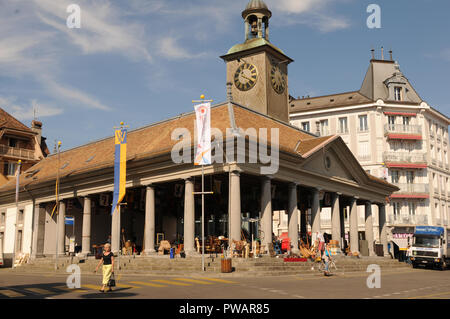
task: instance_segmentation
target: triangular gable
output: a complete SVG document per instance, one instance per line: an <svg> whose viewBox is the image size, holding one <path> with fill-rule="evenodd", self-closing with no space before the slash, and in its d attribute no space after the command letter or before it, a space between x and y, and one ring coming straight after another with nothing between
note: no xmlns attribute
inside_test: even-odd
<svg viewBox="0 0 450 319"><path fill-rule="evenodd" d="M334 177L351 181L353 181L359 184L364 184L368 182L368 177L364 170L354 156L341 137L336 137L338 138L331 139L327 144L316 150L308 156L302 167L304 169L312 172L330 177Z"/></svg>

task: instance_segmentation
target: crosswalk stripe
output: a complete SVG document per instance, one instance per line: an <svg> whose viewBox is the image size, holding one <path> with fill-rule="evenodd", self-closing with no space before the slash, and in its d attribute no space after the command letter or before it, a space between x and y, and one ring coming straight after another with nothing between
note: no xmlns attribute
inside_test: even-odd
<svg viewBox="0 0 450 319"><path fill-rule="evenodd" d="M215 282L231 284L235 284L236 282L226 280L215 278L200 277L199 279L211 281Z"/></svg>
<svg viewBox="0 0 450 319"><path fill-rule="evenodd" d="M157 284L144 282L138 281L133 281L129 283L135 284L147 286L154 287L166 287L168 286Z"/></svg>
<svg viewBox="0 0 450 319"><path fill-rule="evenodd" d="M193 279L181 278L174 278L174 280L183 281L191 283L193 283L205 285L211 285L214 283L202 281Z"/></svg>
<svg viewBox="0 0 450 319"><path fill-rule="evenodd" d="M117 288L118 287L125 288L142 288L142 287L130 285L128 284L122 284L116 283Z"/></svg>
<svg viewBox="0 0 450 319"><path fill-rule="evenodd" d="M69 288L66 286L57 286L53 288L55 288L55 289L67 291L76 292L87 292L87 290L84 290L80 288Z"/></svg>
<svg viewBox="0 0 450 319"><path fill-rule="evenodd" d="M171 285L182 286L191 286L191 284L176 282L165 280L151 280L154 282L158 282L167 284Z"/></svg>
<svg viewBox="0 0 450 319"><path fill-rule="evenodd" d="M29 288L25 288L25 290L27 290L37 294L44 295L55 294L55 293L49 290L44 289L40 288L30 287Z"/></svg>
<svg viewBox="0 0 450 319"><path fill-rule="evenodd" d="M100 290L101 286L87 284L83 284L85 285L82 285L82 287L95 290Z"/></svg>
<svg viewBox="0 0 450 319"><path fill-rule="evenodd" d="M25 295L15 291L11 290L0 290L0 294L2 294L8 297L12 298L17 297L21 297L25 296Z"/></svg>

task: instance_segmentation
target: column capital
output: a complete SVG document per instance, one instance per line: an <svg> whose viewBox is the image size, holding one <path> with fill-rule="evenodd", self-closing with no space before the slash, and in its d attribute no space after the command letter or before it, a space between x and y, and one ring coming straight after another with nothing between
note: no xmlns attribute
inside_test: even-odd
<svg viewBox="0 0 450 319"><path fill-rule="evenodd" d="M269 175L262 175L260 176L261 180L265 181L263 180L273 180L274 178L273 176Z"/></svg>
<svg viewBox="0 0 450 319"><path fill-rule="evenodd" d="M297 182L289 182L288 185L289 188L298 188L296 187L300 184Z"/></svg>
<svg viewBox="0 0 450 319"><path fill-rule="evenodd" d="M148 184L144 186L147 188L145 189L154 189L155 187L155 185L153 184Z"/></svg>

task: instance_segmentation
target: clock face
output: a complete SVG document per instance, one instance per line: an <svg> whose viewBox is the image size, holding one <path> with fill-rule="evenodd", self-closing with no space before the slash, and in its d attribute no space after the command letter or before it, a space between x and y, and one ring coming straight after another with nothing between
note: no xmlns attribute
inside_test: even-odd
<svg viewBox="0 0 450 319"><path fill-rule="evenodd" d="M245 64L240 65L236 71L235 73L234 80L235 85L239 90L243 91L247 91L251 89L255 86L257 82L257 78L258 74L257 69L254 65L247 63L243 63Z"/></svg>
<svg viewBox="0 0 450 319"><path fill-rule="evenodd" d="M285 93L284 92L286 88L286 78L285 76L277 66L273 66L271 72L271 83L274 90L279 94Z"/></svg>

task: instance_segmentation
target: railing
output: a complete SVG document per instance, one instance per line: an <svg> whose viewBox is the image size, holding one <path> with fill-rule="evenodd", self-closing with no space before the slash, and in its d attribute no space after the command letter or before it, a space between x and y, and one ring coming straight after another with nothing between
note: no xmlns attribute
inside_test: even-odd
<svg viewBox="0 0 450 319"><path fill-rule="evenodd" d="M389 216L388 221L390 224L397 225L401 224L404 225L428 225L428 216L424 215L402 215L392 216L393 215Z"/></svg>
<svg viewBox="0 0 450 319"><path fill-rule="evenodd" d="M367 127L362 127L362 128L358 126L357 131L360 133L368 132L369 130L369 128Z"/></svg>
<svg viewBox="0 0 450 319"><path fill-rule="evenodd" d="M358 155L358 160L361 161L370 161L371 159L371 155Z"/></svg>
<svg viewBox="0 0 450 319"><path fill-rule="evenodd" d="M395 193L416 193L414 194L420 193L424 193L428 194L429 192L429 186L428 184L424 184L415 183L411 184L393 184L396 186L400 188L401 189L397 192Z"/></svg>
<svg viewBox="0 0 450 319"><path fill-rule="evenodd" d="M422 129L420 125L412 125L392 124L386 124L385 127L385 133L391 133L406 134L410 134L421 135L422 131Z"/></svg>
<svg viewBox="0 0 450 319"><path fill-rule="evenodd" d="M10 147L5 145L0 145L0 155L7 156L9 156L19 158L30 159L34 159L34 150L29 150L27 149Z"/></svg>
<svg viewBox="0 0 450 319"><path fill-rule="evenodd" d="M383 161L386 163L392 162L397 163L414 163L418 164L421 163L425 163L427 162L426 155L425 153L419 153L399 152L384 152L383 155Z"/></svg>

